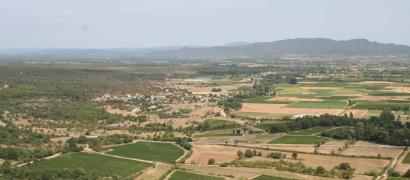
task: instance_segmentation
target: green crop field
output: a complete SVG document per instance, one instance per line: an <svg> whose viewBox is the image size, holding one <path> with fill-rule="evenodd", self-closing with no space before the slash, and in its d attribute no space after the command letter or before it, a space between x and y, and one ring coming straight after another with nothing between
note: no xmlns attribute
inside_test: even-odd
<svg viewBox="0 0 410 180"><path fill-rule="evenodd" d="M288 178L278 177L266 175L262 175L258 176L252 179L255 180L292 180Z"/></svg>
<svg viewBox="0 0 410 180"><path fill-rule="evenodd" d="M376 91L369 93L369 95L378 96L410 96L410 93L402 93L390 91Z"/></svg>
<svg viewBox="0 0 410 180"><path fill-rule="evenodd" d="M177 170L178 171L173 172L170 177L169 180L223 180L224 178L212 176L204 175L190 172Z"/></svg>
<svg viewBox="0 0 410 180"><path fill-rule="evenodd" d="M207 123L210 129L224 129L229 127L233 128L231 127L237 127L241 126L237 123L233 121L226 120L214 119L208 119L202 122L202 124L203 124Z"/></svg>
<svg viewBox="0 0 410 180"><path fill-rule="evenodd" d="M357 88L353 88L343 87L344 88L339 88L334 90L334 91L331 92L334 94L358 94L364 91L364 89Z"/></svg>
<svg viewBox="0 0 410 180"><path fill-rule="evenodd" d="M407 153L405 158L403 159L403 163L410 164L410 153Z"/></svg>
<svg viewBox="0 0 410 180"><path fill-rule="evenodd" d="M336 101L328 101L316 102L300 101L302 102L298 102L287 105L287 107L298 108L312 108L329 109L341 109L345 107L346 106L346 102Z"/></svg>
<svg viewBox="0 0 410 180"><path fill-rule="evenodd" d="M317 126L319 127L310 128L312 129L307 129L299 131L290 132L287 134L296 135L308 135L317 134L323 131L325 131L330 129L333 127L327 127Z"/></svg>
<svg viewBox="0 0 410 180"><path fill-rule="evenodd" d="M311 89L310 91L314 93L315 93L316 96L327 96L332 94L333 90L327 89Z"/></svg>
<svg viewBox="0 0 410 180"><path fill-rule="evenodd" d="M257 112L234 112L231 114L237 117L244 118L256 118L273 119L281 119L285 117L286 117L286 115L280 114L267 113Z"/></svg>
<svg viewBox="0 0 410 180"><path fill-rule="evenodd" d="M322 144L327 141L328 141L328 138L321 137L315 136L298 136L290 135L286 135L281 137L271 140L273 141L268 142L271 144L315 144L322 143Z"/></svg>
<svg viewBox="0 0 410 180"><path fill-rule="evenodd" d="M279 89L279 94L301 94L311 92L302 88L297 85L288 85L282 84L278 86L277 87L278 91Z"/></svg>
<svg viewBox="0 0 410 180"><path fill-rule="evenodd" d="M402 109L410 107L410 103L397 103L389 102L383 101L385 102L375 101L376 102L368 101L362 101L358 102L351 108L356 109L361 109L376 110L393 109L397 109L395 108Z"/></svg>
<svg viewBox="0 0 410 180"><path fill-rule="evenodd" d="M399 177L388 177L387 180L409 180L409 178Z"/></svg>
<svg viewBox="0 0 410 180"><path fill-rule="evenodd" d="M48 160L40 161L26 166L34 170L58 169L69 168L67 169L83 168L89 175L94 173L100 176L107 176L117 174L123 177L130 176L151 166L153 166L153 164L131 160L117 158L98 154L80 153L68 153L56 158Z"/></svg>
<svg viewBox="0 0 410 180"><path fill-rule="evenodd" d="M265 130L269 130L274 123L261 123L254 126L254 127Z"/></svg>
<svg viewBox="0 0 410 180"><path fill-rule="evenodd" d="M198 138L199 137L214 137L231 136L242 136L239 134L234 134L233 131L235 129L221 129L219 130L213 130L207 131L203 133L194 135L194 137Z"/></svg>
<svg viewBox="0 0 410 180"><path fill-rule="evenodd" d="M347 101L349 99L357 98L357 96L331 96L327 97L323 97L319 99L323 99L325 101Z"/></svg>
<svg viewBox="0 0 410 180"><path fill-rule="evenodd" d="M248 103L256 103L273 104L288 104L293 102L287 101L278 101L272 100L273 96L255 96L257 97L252 97L247 99L245 102Z"/></svg>
<svg viewBox="0 0 410 180"><path fill-rule="evenodd" d="M184 154L184 151L180 148L173 144L168 143L146 142L139 142L137 143L124 145L113 147L113 151L108 152L108 154L126 157L146 160L155 161L170 163L176 160Z"/></svg>

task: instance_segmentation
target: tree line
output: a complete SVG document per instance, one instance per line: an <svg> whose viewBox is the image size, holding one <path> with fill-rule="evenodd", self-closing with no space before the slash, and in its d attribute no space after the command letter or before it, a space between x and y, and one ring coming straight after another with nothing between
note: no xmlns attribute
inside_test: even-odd
<svg viewBox="0 0 410 180"><path fill-rule="evenodd" d="M368 119L361 119L345 116L323 115L318 117L312 116L306 116L299 118L297 118L293 121L282 124L274 124L269 128L271 133L295 131L321 126L344 126L341 128L324 132L320 135L340 139L351 139L362 140L391 145L408 146L410 145L410 122L403 123L395 119L395 117L390 110L383 110L379 116L374 116Z"/></svg>

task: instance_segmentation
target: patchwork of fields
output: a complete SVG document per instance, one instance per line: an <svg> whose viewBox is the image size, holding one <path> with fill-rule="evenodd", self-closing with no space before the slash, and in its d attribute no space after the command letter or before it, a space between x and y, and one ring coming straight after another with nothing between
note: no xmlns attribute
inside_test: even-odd
<svg viewBox="0 0 410 180"><path fill-rule="evenodd" d="M317 115L326 114L341 115L353 113L357 118L368 117L366 110L402 109L406 110L410 107L409 93L397 90L399 88L392 88L390 83L380 83L376 84L366 83L343 83L322 82L318 83L301 83L297 85L276 85L275 89L278 95L274 96L265 96L253 97L246 100L239 114L245 117L251 117L259 119L266 117L271 117L271 119L279 119L285 116L290 116L304 114ZM256 113L261 113L260 115Z"/></svg>

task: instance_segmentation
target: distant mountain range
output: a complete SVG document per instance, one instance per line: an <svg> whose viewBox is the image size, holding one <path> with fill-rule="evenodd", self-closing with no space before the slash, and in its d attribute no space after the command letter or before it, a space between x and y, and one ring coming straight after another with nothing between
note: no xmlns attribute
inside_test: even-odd
<svg viewBox="0 0 410 180"><path fill-rule="evenodd" d="M355 39L344 41L337 41L329 39L319 38L299 38L297 39L290 39L271 42L260 42L234 46L222 46L202 48L184 48L162 51L148 54L151 55L149 56L183 58L261 58L282 56L289 55L304 55L308 56L329 55L399 55L410 55L410 47L404 45L386 44L375 42L371 42L365 39Z"/></svg>
<svg viewBox="0 0 410 180"><path fill-rule="evenodd" d="M130 48L104 49L6 49L0 50L0 54L18 56L43 56L48 57L101 58L111 58L115 57L134 58L166 58L189 59L208 59L231 58L260 58L279 57L289 55L314 56L340 56L338 55L352 56L361 55L365 56L374 55L410 55L410 46L374 42L364 39L356 39L340 41L322 38L299 38L268 42L258 42L254 43L238 42L230 43L222 46L206 47L180 47L158 48L148 48L144 49Z"/></svg>

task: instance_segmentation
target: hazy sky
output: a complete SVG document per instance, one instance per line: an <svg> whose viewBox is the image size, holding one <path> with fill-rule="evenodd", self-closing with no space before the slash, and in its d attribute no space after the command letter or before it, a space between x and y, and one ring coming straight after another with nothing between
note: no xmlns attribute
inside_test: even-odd
<svg viewBox="0 0 410 180"><path fill-rule="evenodd" d="M97 48L130 47L176 46L191 45L216 45L238 41L254 42L259 41L272 41L290 38L307 37L322 37L340 40L356 38L366 38L373 41L387 42L410 45L410 0L0 0L0 48Z"/></svg>

